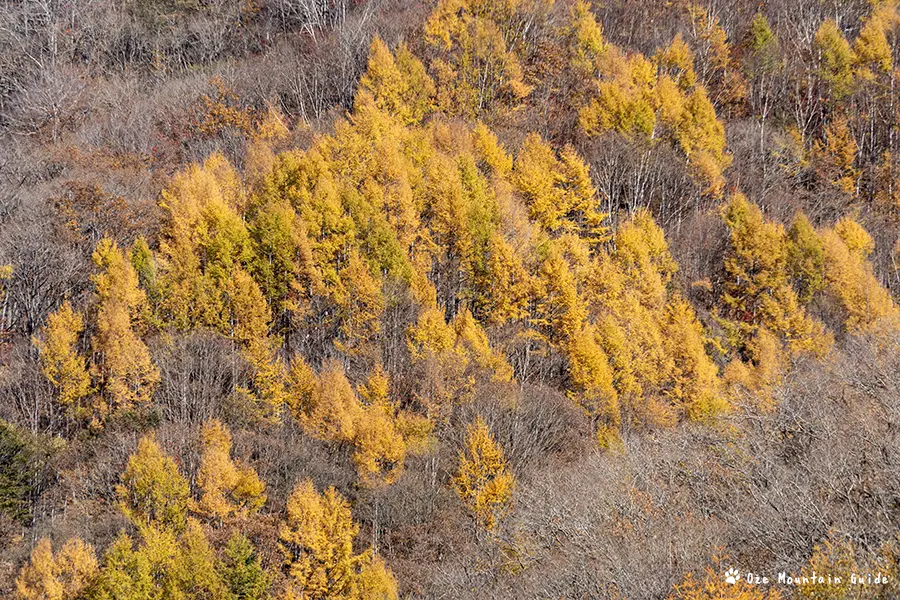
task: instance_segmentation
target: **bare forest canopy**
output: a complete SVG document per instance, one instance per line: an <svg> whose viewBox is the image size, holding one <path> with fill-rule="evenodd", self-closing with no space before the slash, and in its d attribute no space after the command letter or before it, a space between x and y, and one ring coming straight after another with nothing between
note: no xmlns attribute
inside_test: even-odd
<svg viewBox="0 0 900 600"><path fill-rule="evenodd" d="M574 598L704 600L900 598L900 147L900 4L892 0L665 1L505 0L19 0L0 9L0 597L24 600L254 600L438 598ZM845 581L784 587L725 582L728 567L760 572L829 573ZM888 584L853 587L850 574L884 573Z"/></svg>

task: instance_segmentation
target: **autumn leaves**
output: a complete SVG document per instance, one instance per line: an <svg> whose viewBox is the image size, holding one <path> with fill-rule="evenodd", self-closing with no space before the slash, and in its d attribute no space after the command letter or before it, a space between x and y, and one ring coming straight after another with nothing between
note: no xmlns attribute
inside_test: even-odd
<svg viewBox="0 0 900 600"><path fill-rule="evenodd" d="M58 311L50 316L40 338L34 339L40 353L43 372L56 389L58 401L76 421L100 427L105 419L114 412L148 404L159 377L147 347L138 335L146 323L146 292L139 285L138 277L131 262L114 242L104 239L98 244L93 257L99 272L92 278L97 295L94 333L90 341L91 358L90 365L79 349L79 337L84 329L83 317L73 310L68 301L64 302Z"/></svg>

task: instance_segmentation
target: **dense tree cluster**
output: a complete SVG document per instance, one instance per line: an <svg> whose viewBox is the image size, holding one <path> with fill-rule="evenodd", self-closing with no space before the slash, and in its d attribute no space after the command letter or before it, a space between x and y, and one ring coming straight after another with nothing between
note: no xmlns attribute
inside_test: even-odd
<svg viewBox="0 0 900 600"><path fill-rule="evenodd" d="M36 3L2 9L6 57L0 63L0 118L9 143L0 172L0 594L28 600L228 600L438 597L568 597L710 599L847 598L846 586L772 588L723 583L724 564L850 574L868 569L900 578L897 433L900 391L900 192L895 191L895 48L900 32L900 6L893 2L797 3L703 5L688 1L439 0L426 6L403 2L178 2ZM873 597L896 596L895 581Z"/></svg>

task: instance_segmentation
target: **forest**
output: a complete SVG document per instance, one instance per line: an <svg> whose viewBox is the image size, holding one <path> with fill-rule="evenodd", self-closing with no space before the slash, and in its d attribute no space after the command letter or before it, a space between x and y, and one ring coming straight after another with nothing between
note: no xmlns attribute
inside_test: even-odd
<svg viewBox="0 0 900 600"><path fill-rule="evenodd" d="M14 0L0 8L0 597L16 600L324 600L594 598L610 600L888 600L900 596L900 147L900 1L888 0Z"/></svg>

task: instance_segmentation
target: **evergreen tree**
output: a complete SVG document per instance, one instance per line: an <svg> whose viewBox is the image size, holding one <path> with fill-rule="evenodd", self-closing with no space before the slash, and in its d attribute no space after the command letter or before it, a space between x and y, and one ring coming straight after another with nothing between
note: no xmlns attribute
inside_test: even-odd
<svg viewBox="0 0 900 600"><path fill-rule="evenodd" d="M0 419L0 513L15 521L26 522L32 517L30 503L37 474L36 470L38 454L38 450L25 432Z"/></svg>
<svg viewBox="0 0 900 600"><path fill-rule="evenodd" d="M224 558L221 562L219 569L223 582L230 593L229 600L263 600L267 598L272 578L263 568L250 540L241 533L236 532L229 540L224 551Z"/></svg>

